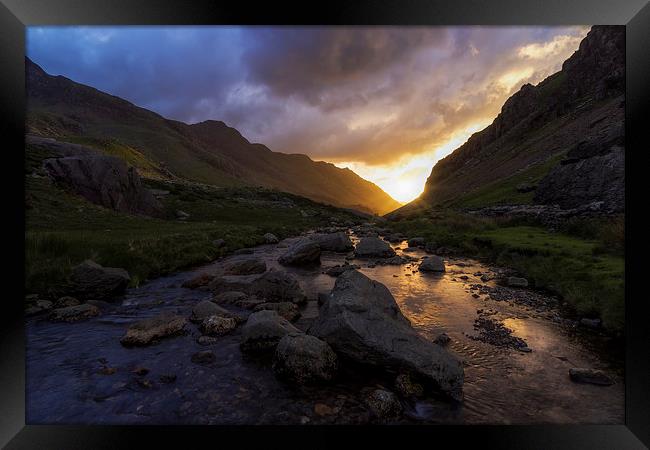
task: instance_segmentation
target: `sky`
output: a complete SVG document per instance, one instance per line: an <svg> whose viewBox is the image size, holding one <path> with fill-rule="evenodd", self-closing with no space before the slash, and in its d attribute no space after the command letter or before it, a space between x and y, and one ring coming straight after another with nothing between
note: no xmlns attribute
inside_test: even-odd
<svg viewBox="0 0 650 450"><path fill-rule="evenodd" d="M506 99L526 83L536 84L560 69L563 61L573 54L590 28L586 26L558 27L300 27L152 26L78 27L30 27L27 31L27 55L50 74L64 76L125 99L170 118L189 123L218 119L239 130L249 141L263 143L275 152L300 153L350 169L377 184L399 202L408 202L420 194L433 165L493 121Z"/></svg>

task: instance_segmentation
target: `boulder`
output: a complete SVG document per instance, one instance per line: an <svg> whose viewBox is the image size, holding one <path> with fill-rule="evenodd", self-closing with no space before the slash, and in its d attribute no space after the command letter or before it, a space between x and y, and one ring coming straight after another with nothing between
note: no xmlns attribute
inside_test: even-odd
<svg viewBox="0 0 650 450"><path fill-rule="evenodd" d="M87 319L93 317L100 315L100 310L95 306L88 304L81 304L81 305L62 307L53 310L50 315L50 320L54 321L69 322L69 323Z"/></svg>
<svg viewBox="0 0 650 450"><path fill-rule="evenodd" d="M248 297L244 292L236 291L228 291L220 293L214 296L211 301L218 304L233 304L235 305L247 299Z"/></svg>
<svg viewBox="0 0 650 450"><path fill-rule="evenodd" d="M463 367L459 360L444 349L420 336L411 326L410 322L404 317L389 290L382 284L367 277L356 270L344 272L338 277L329 297L319 309L319 316L310 327L309 333L329 343L336 353L359 363L377 367L383 370L407 370L455 399L461 399L464 374Z"/></svg>
<svg viewBox="0 0 650 450"><path fill-rule="evenodd" d="M265 272L267 268L265 261L255 258L248 257L246 258L237 259L226 264L223 272L228 275L244 275L259 274Z"/></svg>
<svg viewBox="0 0 650 450"><path fill-rule="evenodd" d="M408 247L421 247L425 245L425 239L422 237L416 237L408 240Z"/></svg>
<svg viewBox="0 0 650 450"><path fill-rule="evenodd" d="M398 393L404 397L420 397L424 395L424 388L420 384L415 382L412 378L410 374L406 373L402 373L397 376L395 380L395 388Z"/></svg>
<svg viewBox="0 0 650 450"><path fill-rule="evenodd" d="M587 368L570 368L569 373L570 379L575 382L607 386L613 384L613 381L607 374L600 370Z"/></svg>
<svg viewBox="0 0 650 450"><path fill-rule="evenodd" d="M333 277L337 277L347 270L351 270L358 269L358 266L354 265L350 265L350 264L346 262L346 264L342 265L337 265L329 268L325 273Z"/></svg>
<svg viewBox="0 0 650 450"><path fill-rule="evenodd" d="M395 252L388 243L377 237L365 237L360 240L355 249L355 256L363 258L373 257L384 258L389 258L395 256Z"/></svg>
<svg viewBox="0 0 650 450"><path fill-rule="evenodd" d="M301 239L290 246L287 250L277 261L284 265L299 265L320 264L320 256L321 250L319 245L315 242L309 239Z"/></svg>
<svg viewBox="0 0 650 450"><path fill-rule="evenodd" d="M226 318L232 318L236 320L239 318L229 311L208 300L203 300L195 305L192 309L190 320L193 322L201 322L205 319L211 316L220 316Z"/></svg>
<svg viewBox="0 0 650 450"><path fill-rule="evenodd" d="M419 271L424 272L445 272L445 265L443 260L441 257L434 255L427 257L423 259L418 268Z"/></svg>
<svg viewBox="0 0 650 450"><path fill-rule="evenodd" d="M365 399L366 404L374 415L381 419L395 418L401 413L402 409L401 403L395 394L389 391L382 389L375 389Z"/></svg>
<svg viewBox="0 0 650 450"><path fill-rule="evenodd" d="M251 314L242 328L242 338L240 344L241 350L245 352L255 352L274 351L280 340L288 333L299 333L301 332L288 321L278 315L275 311L269 310L263 310Z"/></svg>
<svg viewBox="0 0 650 450"><path fill-rule="evenodd" d="M249 294L265 300L269 302L282 302L286 301L299 304L306 302L306 296L297 279L290 274L283 271L269 270L254 280L249 289Z"/></svg>
<svg viewBox="0 0 650 450"><path fill-rule="evenodd" d="M444 332L440 334L434 339L434 343L439 345L444 346L448 345L452 339Z"/></svg>
<svg viewBox="0 0 650 450"><path fill-rule="evenodd" d="M507 280L507 285L511 287L521 287L523 288L528 286L528 282L527 279L519 277L508 277Z"/></svg>
<svg viewBox="0 0 650 450"><path fill-rule="evenodd" d="M126 334L119 340L123 346L143 346L151 344L163 338L178 335L182 333L187 322L185 318L167 313L163 313L157 316L137 322L128 327Z"/></svg>
<svg viewBox="0 0 650 450"><path fill-rule="evenodd" d="M266 243L269 244L274 244L279 242L279 241L278 237L271 233L265 233L263 237Z"/></svg>
<svg viewBox="0 0 650 450"><path fill-rule="evenodd" d="M213 315L203 319L199 327L200 331L205 335L220 336L228 333L236 328L237 324L236 318L229 317L225 317L218 315Z"/></svg>
<svg viewBox="0 0 650 450"><path fill-rule="evenodd" d="M348 235L344 232L334 232L336 233L320 234L315 234L310 236L309 239L315 242L319 245L321 250L343 253L353 250L354 247Z"/></svg>
<svg viewBox="0 0 650 450"><path fill-rule="evenodd" d="M83 299L95 299L99 300L106 299L124 292L130 281L130 276L126 270L119 268L104 267L90 260L87 260L73 268L71 277L72 285L72 289L76 297Z"/></svg>
<svg viewBox="0 0 650 450"><path fill-rule="evenodd" d="M163 213L162 204L142 184L136 169L128 166L121 158L107 155L92 155L46 159L43 164L49 175L56 183L64 185L89 201L107 208L126 213L162 217Z"/></svg>
<svg viewBox="0 0 650 450"><path fill-rule="evenodd" d="M335 374L338 366L336 355L327 343L313 336L306 335L302 333L290 333L281 338L277 346L274 356L272 367L278 377L287 381L301 385L332 380Z"/></svg>
<svg viewBox="0 0 650 450"><path fill-rule="evenodd" d="M80 305L81 302L77 299L73 297L69 296L63 296L65 297L61 297L54 302L54 307L57 308L62 308L72 306L76 306Z"/></svg>
<svg viewBox="0 0 650 450"><path fill-rule="evenodd" d="M272 310L282 317L291 322L297 320L300 316L297 306L293 303L289 302L276 302L272 303L262 303L254 307L252 311Z"/></svg>
<svg viewBox="0 0 650 450"><path fill-rule="evenodd" d="M191 289L196 289L207 286L214 279L214 275L211 275L206 273L202 273L197 275L194 277L182 283L181 287Z"/></svg>

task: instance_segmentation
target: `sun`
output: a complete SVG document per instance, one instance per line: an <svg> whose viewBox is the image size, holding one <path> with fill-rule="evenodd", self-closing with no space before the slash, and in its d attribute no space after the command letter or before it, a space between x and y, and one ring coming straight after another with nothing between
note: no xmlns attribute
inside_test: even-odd
<svg viewBox="0 0 650 450"><path fill-rule="evenodd" d="M382 180L382 182L378 183L380 187L392 197L401 203L407 203L417 198L423 191L424 186L421 180L410 177L407 178L403 177L397 177L399 178Z"/></svg>

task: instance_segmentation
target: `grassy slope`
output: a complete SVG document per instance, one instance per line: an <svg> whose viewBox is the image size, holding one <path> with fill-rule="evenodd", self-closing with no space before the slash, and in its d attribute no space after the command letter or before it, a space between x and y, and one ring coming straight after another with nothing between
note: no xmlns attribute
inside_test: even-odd
<svg viewBox="0 0 650 450"><path fill-rule="evenodd" d="M624 291L623 218L619 217L597 222L591 221L568 223L561 232L552 233L540 227L509 221L474 217L447 210L422 212L414 217L390 221L391 228L408 236L422 236L437 245L453 247L465 254L486 258L490 261L519 271L530 280L536 288L546 289L560 295L581 315L601 317L605 326L616 331L622 330L624 318Z"/></svg>
<svg viewBox="0 0 650 450"><path fill-rule="evenodd" d="M332 216L344 221L359 221L358 217L337 208L316 203L301 197L260 188L240 187L219 188L203 185L147 180L148 186L171 191L163 200L169 219L164 220L121 214L90 203L81 198L52 185L48 179L30 176L33 171L37 171L43 158L50 156L46 151L32 149L28 149L26 163L26 287L28 292L47 293L54 286L64 283L73 266L88 258L106 266L125 268L131 273L133 284L189 266L205 263L233 250L262 243L264 234L268 232L284 237L327 223ZM173 220L174 212L179 209L191 214L187 221ZM227 244L219 249L212 242L217 239L224 239ZM282 207L282 199L293 201L295 208ZM306 218L300 211L310 214Z"/></svg>

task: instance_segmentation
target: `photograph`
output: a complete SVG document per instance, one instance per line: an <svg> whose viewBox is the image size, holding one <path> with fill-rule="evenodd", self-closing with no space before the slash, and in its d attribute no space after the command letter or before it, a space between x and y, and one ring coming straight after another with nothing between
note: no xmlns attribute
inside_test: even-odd
<svg viewBox="0 0 650 450"><path fill-rule="evenodd" d="M626 425L626 175L626 27L622 25L199 25L30 25L25 26L24 223L25 424L30 425Z"/></svg>

